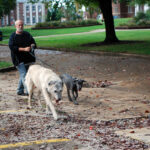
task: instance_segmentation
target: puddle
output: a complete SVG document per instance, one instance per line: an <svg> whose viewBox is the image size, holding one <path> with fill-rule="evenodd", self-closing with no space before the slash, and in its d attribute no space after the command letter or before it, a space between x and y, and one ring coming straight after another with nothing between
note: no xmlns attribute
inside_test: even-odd
<svg viewBox="0 0 150 150"><path fill-rule="evenodd" d="M52 55L60 54L64 53L60 51L50 50L36 49L35 52L35 54L42 55ZM3 58L10 57L10 51L9 50L3 51L0 50L0 58Z"/></svg>
<svg viewBox="0 0 150 150"><path fill-rule="evenodd" d="M0 52L0 58L10 57L10 52Z"/></svg>
<svg viewBox="0 0 150 150"><path fill-rule="evenodd" d="M43 55L46 54L53 54L51 55L56 54L62 54L62 52L61 51L49 50L36 49L35 52L37 54Z"/></svg>

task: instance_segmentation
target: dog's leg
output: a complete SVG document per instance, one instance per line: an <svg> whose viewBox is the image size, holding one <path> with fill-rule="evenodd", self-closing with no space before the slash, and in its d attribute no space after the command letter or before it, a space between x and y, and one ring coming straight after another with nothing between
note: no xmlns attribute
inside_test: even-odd
<svg viewBox="0 0 150 150"><path fill-rule="evenodd" d="M29 91L28 104L28 108L32 109L30 108L32 108L31 103L32 94L33 90L33 87L31 87L31 89Z"/></svg>
<svg viewBox="0 0 150 150"><path fill-rule="evenodd" d="M30 77L28 75L26 78L26 83L25 81L27 89L29 95L28 98L28 108L32 109L30 108L32 108L31 105L31 100L33 92L34 85Z"/></svg>
<svg viewBox="0 0 150 150"><path fill-rule="evenodd" d="M74 104L77 105L78 105L78 101L77 103L76 98L74 94L75 91L72 89L72 91L73 99L72 99Z"/></svg>
<svg viewBox="0 0 150 150"><path fill-rule="evenodd" d="M42 91L43 93L43 95L45 99L46 103L46 107L48 107L49 105L50 110L51 109L54 119L57 120L58 118L55 108L50 99L49 95L44 87ZM47 109L49 108L45 108ZM48 106L47 106L47 105L48 105Z"/></svg>
<svg viewBox="0 0 150 150"><path fill-rule="evenodd" d="M46 114L49 114L49 111L47 103L46 104Z"/></svg>
<svg viewBox="0 0 150 150"><path fill-rule="evenodd" d="M70 91L67 87L67 92L69 100L70 101L72 101L72 99L70 95Z"/></svg>
<svg viewBox="0 0 150 150"><path fill-rule="evenodd" d="M76 90L74 91L76 95L75 97L77 100L78 96L78 91Z"/></svg>
<svg viewBox="0 0 150 150"><path fill-rule="evenodd" d="M42 91L38 90L38 103L41 108L42 106L40 99L41 95L41 92Z"/></svg>

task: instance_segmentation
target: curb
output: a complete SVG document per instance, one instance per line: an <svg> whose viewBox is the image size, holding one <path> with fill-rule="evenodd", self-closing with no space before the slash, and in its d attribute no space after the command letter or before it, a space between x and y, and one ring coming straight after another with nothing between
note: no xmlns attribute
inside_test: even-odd
<svg viewBox="0 0 150 150"><path fill-rule="evenodd" d="M63 48L56 48L42 47L38 47L38 49L48 50L55 51L65 52L69 52L72 53L70 52L76 53L91 54L95 55L110 56L124 56L133 57L137 58L150 59L150 55L143 55L137 54L123 53L108 52L96 51L92 51L78 50L77 51L75 50Z"/></svg>
<svg viewBox="0 0 150 150"><path fill-rule="evenodd" d="M0 69L0 73L1 73L12 71L17 69L13 66L9 67Z"/></svg>
<svg viewBox="0 0 150 150"><path fill-rule="evenodd" d="M54 51L68 52L72 53L71 52L75 53L90 54L94 55L109 56L117 56L132 57L146 59L150 59L150 56L146 55L133 54L125 53L120 53L108 52L90 51L78 50L78 51L70 49L62 48L58 48L42 47L37 47L37 49L49 50ZM0 73L8 72L11 71L16 70L16 67L12 66L10 67L0 69ZM7 46L9 45L0 44L0 46Z"/></svg>
<svg viewBox="0 0 150 150"><path fill-rule="evenodd" d="M37 47L37 49L49 50L54 51L69 52L77 53L92 54L96 55L111 56L125 56L139 58L150 59L150 55L146 55L140 54L142 55L138 54L126 53L109 52L97 51L92 51L78 50L77 51L75 50L63 48L59 48L47 47ZM0 44L0 46L9 46L6 44Z"/></svg>
<svg viewBox="0 0 150 150"><path fill-rule="evenodd" d="M150 29L150 26L139 26L141 27L137 26L118 26L120 27L115 27L115 29L121 29L119 30L126 29L124 30L137 29Z"/></svg>

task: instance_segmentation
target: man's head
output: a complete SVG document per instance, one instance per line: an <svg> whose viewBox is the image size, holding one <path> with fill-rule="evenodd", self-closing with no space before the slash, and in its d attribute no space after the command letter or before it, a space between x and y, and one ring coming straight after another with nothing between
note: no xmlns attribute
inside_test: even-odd
<svg viewBox="0 0 150 150"><path fill-rule="evenodd" d="M23 25L24 27L23 22L22 20L17 20L16 22L15 20L16 33L21 34L23 31Z"/></svg>

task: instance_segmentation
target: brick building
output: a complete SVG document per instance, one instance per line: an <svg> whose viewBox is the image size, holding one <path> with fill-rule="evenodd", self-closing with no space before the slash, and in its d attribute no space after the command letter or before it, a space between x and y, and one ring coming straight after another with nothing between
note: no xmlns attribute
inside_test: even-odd
<svg viewBox="0 0 150 150"><path fill-rule="evenodd" d="M114 18L121 18L134 17L135 15L135 7L134 6L126 5L128 4L123 2L123 3L116 2L118 3L112 3L112 10Z"/></svg>
<svg viewBox="0 0 150 150"><path fill-rule="evenodd" d="M14 25L15 21L16 20L20 19L23 20L25 25L33 25L40 22L44 22L45 21L45 17L47 12L45 8L45 5L44 4L39 2L40 3L30 4L32 3L27 3L27 0L17 0L16 8L13 10L11 12L9 16L8 15L1 18L0 22L0 26Z"/></svg>
<svg viewBox="0 0 150 150"><path fill-rule="evenodd" d="M146 12L149 8L150 10L150 7L147 5L135 5L135 16L139 11L142 12Z"/></svg>
<svg viewBox="0 0 150 150"><path fill-rule="evenodd" d="M146 12L149 8L149 6L147 5L139 5L131 6L124 2L125 3L121 3L117 2L118 3L112 3L112 10L114 18L124 18L137 16L135 15L139 12Z"/></svg>
<svg viewBox="0 0 150 150"><path fill-rule="evenodd" d="M136 15L139 11L146 12L149 8L149 6L147 5L139 5L131 6L124 2L121 3L117 2L116 3L112 3L112 11L114 18L125 18L132 17L136 16ZM99 17L103 15L101 14L96 13L98 12L94 12L92 16L93 19L100 18L102 19L104 17ZM90 18L90 17L89 13L85 11L84 14L84 19L86 19Z"/></svg>

